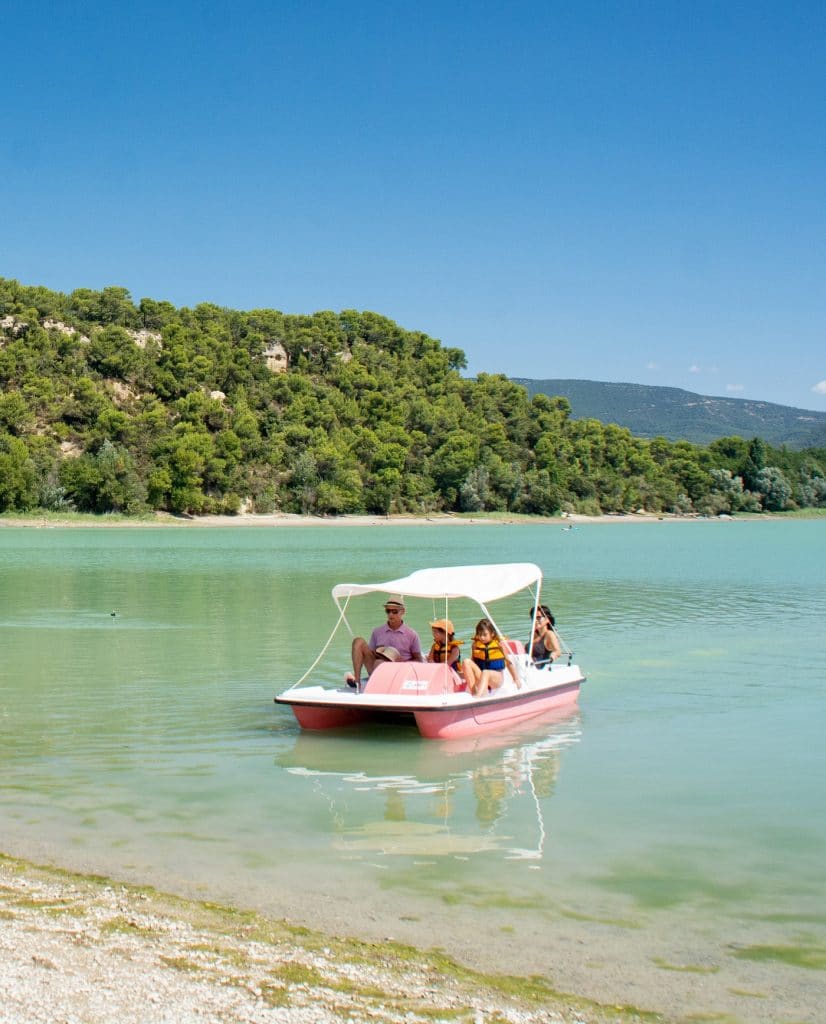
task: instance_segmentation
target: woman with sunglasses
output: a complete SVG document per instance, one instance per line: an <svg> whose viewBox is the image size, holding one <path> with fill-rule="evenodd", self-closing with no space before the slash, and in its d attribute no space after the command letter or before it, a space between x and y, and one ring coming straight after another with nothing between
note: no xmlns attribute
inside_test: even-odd
<svg viewBox="0 0 826 1024"><path fill-rule="evenodd" d="M534 662L538 664L546 664L551 663L561 656L561 647L555 629L555 620L549 608L541 604L537 610L530 652ZM535 609L531 608L529 613L532 619Z"/></svg>

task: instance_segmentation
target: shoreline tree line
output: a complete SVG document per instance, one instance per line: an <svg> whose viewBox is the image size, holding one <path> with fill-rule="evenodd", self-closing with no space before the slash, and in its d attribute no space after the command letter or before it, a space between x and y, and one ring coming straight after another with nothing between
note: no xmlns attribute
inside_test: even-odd
<svg viewBox="0 0 826 1024"><path fill-rule="evenodd" d="M713 514L826 506L826 449L774 449L759 438L727 437L706 445L634 437L627 429L593 419L572 420L567 399L535 395L500 374L464 378L465 353L372 312L346 311L293 315L267 309L243 312L203 302L191 309L145 297L135 304L126 288L80 289L66 294L0 277L0 511L69 510L139 514L155 509L184 514L282 511L326 515L367 512L502 511L547 515L565 511L596 514L637 510Z"/></svg>

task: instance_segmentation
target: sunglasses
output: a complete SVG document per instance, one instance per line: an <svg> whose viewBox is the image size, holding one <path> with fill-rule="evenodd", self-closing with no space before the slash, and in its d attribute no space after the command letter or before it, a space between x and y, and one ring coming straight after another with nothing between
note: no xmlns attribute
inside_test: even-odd
<svg viewBox="0 0 826 1024"><path fill-rule="evenodd" d="M394 607L386 608L384 610L386 614L402 614L403 609Z"/></svg>

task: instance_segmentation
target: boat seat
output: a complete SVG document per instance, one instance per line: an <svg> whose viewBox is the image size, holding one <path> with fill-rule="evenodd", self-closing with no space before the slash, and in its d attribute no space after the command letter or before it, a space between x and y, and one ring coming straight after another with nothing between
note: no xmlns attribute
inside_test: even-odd
<svg viewBox="0 0 826 1024"><path fill-rule="evenodd" d="M509 639L505 641L506 645L511 652L515 654L523 654L527 652L524 644L521 640L511 640Z"/></svg>

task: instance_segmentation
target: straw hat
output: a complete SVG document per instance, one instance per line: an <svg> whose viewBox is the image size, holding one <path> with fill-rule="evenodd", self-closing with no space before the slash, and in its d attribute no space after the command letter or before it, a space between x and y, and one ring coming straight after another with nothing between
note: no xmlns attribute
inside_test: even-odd
<svg viewBox="0 0 826 1024"><path fill-rule="evenodd" d="M375 651L376 655L388 661L394 662L400 660L400 653L394 646L378 646Z"/></svg>

